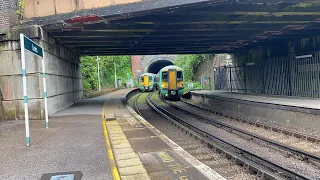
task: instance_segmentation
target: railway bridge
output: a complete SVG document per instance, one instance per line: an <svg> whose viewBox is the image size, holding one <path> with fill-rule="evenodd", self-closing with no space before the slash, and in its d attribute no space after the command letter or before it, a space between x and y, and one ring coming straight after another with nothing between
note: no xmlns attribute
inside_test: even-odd
<svg viewBox="0 0 320 180"><path fill-rule="evenodd" d="M80 67L80 57L87 55L146 55L169 54L231 53L234 67L230 67L232 77L226 76L228 68L218 67L220 73L225 74L216 77L230 78L229 85L217 87L242 91L258 93L319 97L319 58L320 40L319 35L320 23L319 2L311 0L276 0L272 1L264 0L162 0L152 1L130 0L68 0L64 1L50 0L26 0L22 1L10 0L3 0L0 5L0 54L1 60L0 77L3 107L7 117L19 119L23 118L23 104L19 33L23 33L43 46L47 60L45 64L47 69L49 114L52 114L80 100L82 96L82 91ZM43 100L41 74L41 66L39 59L28 55L27 70L31 118L38 119L43 117ZM236 68L252 64L244 71ZM242 79L246 71L245 81Z"/></svg>
<svg viewBox="0 0 320 180"><path fill-rule="evenodd" d="M213 180L236 179L319 179L320 165L320 71L320 2L315 0L39 0L0 0L0 93L2 108L0 112L10 119L25 119L25 125L20 121L0 121L1 154L0 179L116 179L204 179ZM123 89L97 97L82 100L81 56L120 55L132 55L133 60L142 55L141 71L155 72L164 65L172 63L175 54L215 54L212 61L203 61L198 67L197 77L210 75L214 81L215 91L193 91L179 101L169 101L158 96L156 92L140 93L140 89ZM21 59L20 32L44 48L44 61L26 51L26 69L21 70L23 66ZM48 96L48 108L50 117L48 121L37 121L32 119L43 119L45 96ZM167 95L176 96L178 87L183 89L185 85L179 82L175 90L168 88ZM23 94L22 82L27 79L28 97ZM30 122L24 115L24 107L29 105ZM41 93L45 90L43 82L45 76L47 81L47 92ZM168 87L176 78L169 78ZM42 65L46 68L46 73L42 73ZM32 47L38 50L38 46L30 43ZM166 87L165 83L158 87Z"/></svg>
<svg viewBox="0 0 320 180"><path fill-rule="evenodd" d="M132 72L134 77L137 78L143 73L146 72L157 74L161 68L169 65L173 65L174 64L174 60L176 56L177 55L144 55L138 56L140 55L136 55L131 57L132 67Z"/></svg>

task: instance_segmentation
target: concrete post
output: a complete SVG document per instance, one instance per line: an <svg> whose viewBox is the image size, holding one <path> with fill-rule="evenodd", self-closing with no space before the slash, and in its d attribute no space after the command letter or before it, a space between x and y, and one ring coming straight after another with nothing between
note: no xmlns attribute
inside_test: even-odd
<svg viewBox="0 0 320 180"><path fill-rule="evenodd" d="M230 85L231 93L233 91L232 86L232 74L231 69L232 67L231 66L229 67L230 75L229 73L230 79Z"/></svg>
<svg viewBox="0 0 320 180"><path fill-rule="evenodd" d="M101 91L101 87L100 76L100 70L99 61L100 59L97 55L97 67L98 71L97 69L98 77L98 87L99 91Z"/></svg>
<svg viewBox="0 0 320 180"><path fill-rule="evenodd" d="M246 75L246 65L244 62L243 66L244 76L244 83L245 93L247 93L247 88Z"/></svg>

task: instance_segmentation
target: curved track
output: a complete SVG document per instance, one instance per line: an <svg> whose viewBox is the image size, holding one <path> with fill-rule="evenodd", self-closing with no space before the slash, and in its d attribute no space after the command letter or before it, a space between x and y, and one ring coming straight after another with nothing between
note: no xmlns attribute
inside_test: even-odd
<svg viewBox="0 0 320 180"><path fill-rule="evenodd" d="M311 134L308 134L296 131L289 129L284 129L283 127L279 127L274 125L268 124L262 122L252 121L234 116L230 115L223 114L213 110L191 102L190 101L185 99L181 99L181 103L182 102L191 106L213 113L213 114L228 118L234 120L252 125L262 128L274 131L285 135L289 135L294 137L303 139L311 142L320 143L320 137L309 135Z"/></svg>
<svg viewBox="0 0 320 180"><path fill-rule="evenodd" d="M288 179L313 179L307 175L296 172L288 168L275 163L266 158L261 157L246 150L238 147L216 136L211 133L209 133L177 116L177 115L171 113L164 108L158 105L152 99L150 93L147 98L147 102L151 108L157 112L171 121L175 121L175 123L179 123L181 125L191 133L195 133L201 136L200 138L204 139L208 143L212 144L213 147L221 149L221 151L227 154L233 158L239 163L239 162L246 165L251 168L257 171L265 177L269 177L266 179L276 179L280 178L274 174L281 174L281 177ZM221 123L218 127L222 127ZM203 119L203 117L197 117ZM192 114L196 116L198 115Z"/></svg>
<svg viewBox="0 0 320 180"><path fill-rule="evenodd" d="M234 126L216 120L212 118L208 118L207 116L202 115L184 107L182 107L176 104L169 101L163 101L165 102L170 105L170 106L189 114L197 118L204 120L209 123L222 128L226 129L226 130L235 132L240 133L244 135L246 135L268 144L280 149L297 155L304 158L313 160L319 163L320 163L320 157L311 153L298 149L291 147L275 141L250 132Z"/></svg>
<svg viewBox="0 0 320 180"><path fill-rule="evenodd" d="M137 103L133 102L132 106L139 111L144 118L151 124L163 133L174 142L182 148L204 164L213 169L221 175L229 180L240 180L257 179L257 177L261 177L261 174L257 174L256 170L248 167L243 164L238 163L234 163L234 159L228 156L222 151L212 149L211 145L207 143L203 143L200 137L195 137L194 134L190 133L186 131L180 126L167 120L163 117L159 116L159 114L150 107L146 102L146 94L142 94L142 95L138 97L134 97L134 99Z"/></svg>

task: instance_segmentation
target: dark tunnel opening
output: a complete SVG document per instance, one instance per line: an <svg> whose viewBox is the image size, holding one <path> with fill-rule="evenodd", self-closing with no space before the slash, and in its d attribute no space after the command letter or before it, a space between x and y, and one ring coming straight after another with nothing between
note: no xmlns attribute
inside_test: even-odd
<svg viewBox="0 0 320 180"><path fill-rule="evenodd" d="M158 60L156 61L151 63L148 68L147 71L147 72L151 73L156 74L164 67L169 65L173 65L173 63L171 61L167 60Z"/></svg>

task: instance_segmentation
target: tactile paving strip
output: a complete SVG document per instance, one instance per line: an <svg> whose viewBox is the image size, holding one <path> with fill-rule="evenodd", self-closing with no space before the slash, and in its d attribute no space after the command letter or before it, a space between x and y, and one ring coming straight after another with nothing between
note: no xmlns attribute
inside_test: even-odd
<svg viewBox="0 0 320 180"><path fill-rule="evenodd" d="M119 124L117 120L109 120L111 121L106 121L106 125L108 130L111 143L113 152L115 157L115 159L121 179L133 179L146 180L150 179L146 171L146 170L142 164L139 157L134 151L126 137Z"/></svg>

